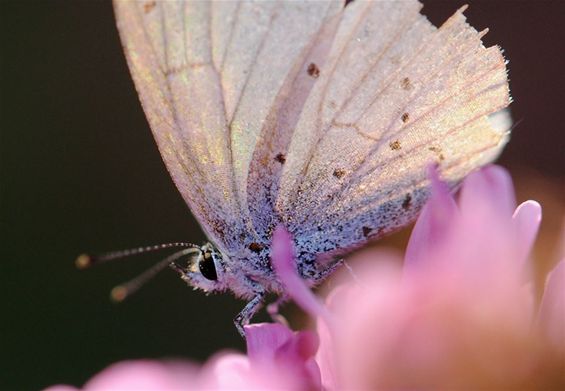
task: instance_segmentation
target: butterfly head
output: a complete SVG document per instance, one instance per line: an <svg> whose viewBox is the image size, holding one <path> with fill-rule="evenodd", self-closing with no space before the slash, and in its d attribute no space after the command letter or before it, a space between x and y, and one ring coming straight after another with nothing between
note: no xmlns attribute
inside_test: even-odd
<svg viewBox="0 0 565 391"><path fill-rule="evenodd" d="M180 267L176 264L176 268L181 274L181 278L195 288L201 289L207 292L222 290L224 289L224 279L225 269L221 254L212 244L208 243L201 246L196 254L189 258L186 268Z"/></svg>

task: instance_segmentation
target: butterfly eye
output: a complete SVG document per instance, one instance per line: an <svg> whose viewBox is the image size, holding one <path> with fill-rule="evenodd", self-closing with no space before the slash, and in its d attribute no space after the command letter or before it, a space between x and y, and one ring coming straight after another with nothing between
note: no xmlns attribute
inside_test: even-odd
<svg viewBox="0 0 565 391"><path fill-rule="evenodd" d="M212 255L210 251L206 251L203 257L198 264L199 269L203 277L209 280L213 281L217 281L217 274L214 261Z"/></svg>

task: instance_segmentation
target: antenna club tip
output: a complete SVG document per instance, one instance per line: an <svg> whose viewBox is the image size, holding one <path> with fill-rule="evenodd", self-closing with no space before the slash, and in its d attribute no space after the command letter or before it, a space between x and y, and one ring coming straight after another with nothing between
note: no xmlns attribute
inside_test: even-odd
<svg viewBox="0 0 565 391"><path fill-rule="evenodd" d="M112 301L117 302L121 302L127 298L128 294L128 290L123 286L120 285L113 288L110 295Z"/></svg>
<svg viewBox="0 0 565 391"><path fill-rule="evenodd" d="M92 257L87 254L81 254L76 258L75 263L76 267L79 269L84 269L90 266L93 262Z"/></svg>

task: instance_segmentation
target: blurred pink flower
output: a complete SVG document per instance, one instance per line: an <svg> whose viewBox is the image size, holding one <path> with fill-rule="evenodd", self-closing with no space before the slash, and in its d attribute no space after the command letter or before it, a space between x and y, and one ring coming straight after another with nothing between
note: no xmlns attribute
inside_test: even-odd
<svg viewBox="0 0 565 391"><path fill-rule="evenodd" d="M334 289L323 305L297 274L290 235L281 226L274 232L272 252L273 264L290 297L317 321L317 335L311 331L293 332L281 324L257 324L246 327L247 355L229 352L219 353L202 366L191 363L173 362L169 363L144 360L114 364L94 377L84 386L85 390L182 390L283 389L287 390L396 389L431 390L460 389L506 390L529 389L551 390L565 388L565 261L561 261L549 275L541 303L536 305L532 267L528 260L541 221L541 207L534 201L527 201L516 207L511 179L506 171L492 165L470 176L464 181L457 202L431 169L432 194L415 225L404 259L404 268L398 256L368 249L356 256L355 273L358 277ZM53 386L48 391L68 391L76 389L68 386Z"/></svg>
<svg viewBox="0 0 565 391"><path fill-rule="evenodd" d="M137 391L192 390L265 390L270 389L301 390L315 390L321 387L319 369L313 357L318 347L318 341L315 333L307 331L293 332L284 325L264 323L246 326L247 344L247 355L231 352L218 353L201 366L190 362L162 362L150 360L125 361L114 364L102 371L87 382L82 389L92 391L126 390ZM45 391L72 391L78 388L65 385L55 385Z"/></svg>
<svg viewBox="0 0 565 391"><path fill-rule="evenodd" d="M401 262L389 254L380 255L373 250L357 257L364 263L356 265L357 282L350 283L331 292L326 303L336 322L324 316L317 320L321 343L316 357L322 371L322 381L326 389L513 389L565 389L565 262L561 262L550 275L538 315L535 310L532 267L527 261L541 221L541 207L534 201L528 201L516 207L511 179L506 171L496 166L491 166L469 176L464 182L457 203L432 170L432 195L416 224L406 252L403 270L398 266ZM319 315L322 309L311 310L315 302L309 291L291 289L294 300L312 314ZM289 241L278 231L275 239Z"/></svg>

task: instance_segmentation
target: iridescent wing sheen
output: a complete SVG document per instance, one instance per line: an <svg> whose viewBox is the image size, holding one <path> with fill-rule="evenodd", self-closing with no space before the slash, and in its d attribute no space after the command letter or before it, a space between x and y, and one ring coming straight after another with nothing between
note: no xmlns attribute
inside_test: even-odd
<svg viewBox="0 0 565 391"><path fill-rule="evenodd" d="M280 94L292 95L291 86L298 72L295 65L311 51L314 38L332 17L341 10L342 5L337 1L309 2L158 1L117 1L114 5L118 27L130 69L145 112L165 163L180 192L210 239L227 255L250 243L259 241L248 207L247 184L252 158L258 144L264 125L273 114L273 107L285 100Z"/></svg>
<svg viewBox="0 0 565 391"><path fill-rule="evenodd" d="M509 100L505 63L499 47L484 48L478 33L466 23L461 9L437 30L420 12L421 4L415 0L396 1L355 1L344 8L340 1L184 2L179 1L153 2L114 1L118 24L128 62L142 102L164 160L179 190L212 241L227 255L253 243L268 246L273 227L282 220L295 236L301 254L314 254L352 248L413 221L427 195L426 167L432 162L438 162L442 176L454 185L469 172L495 158L507 140L508 130L490 126L488 116L508 106Z"/></svg>
<svg viewBox="0 0 565 391"><path fill-rule="evenodd" d="M313 254L340 249L349 249L405 225L414 219L427 196L426 166L437 162L442 177L454 185L471 171L493 160L507 141L509 130L490 126L488 116L507 106L510 101L505 62L499 47L484 48L481 41L482 35L467 24L461 8L438 29L420 14L421 4L416 1L356 2L347 7L314 87L309 95L290 141L276 201L276 210L298 240L299 252Z"/></svg>

